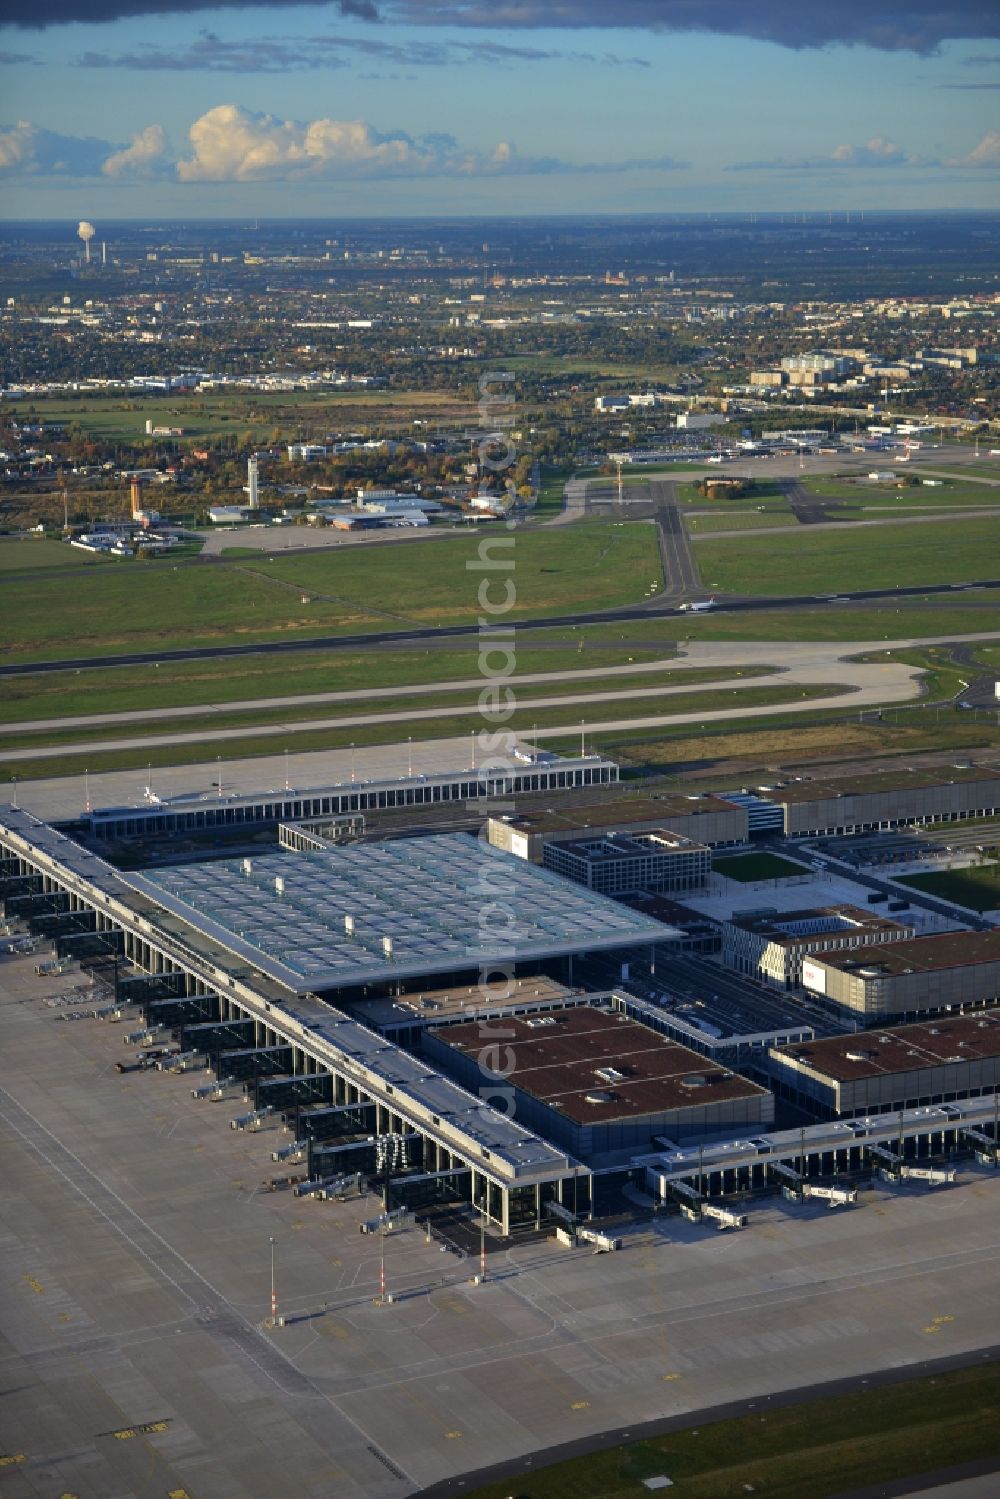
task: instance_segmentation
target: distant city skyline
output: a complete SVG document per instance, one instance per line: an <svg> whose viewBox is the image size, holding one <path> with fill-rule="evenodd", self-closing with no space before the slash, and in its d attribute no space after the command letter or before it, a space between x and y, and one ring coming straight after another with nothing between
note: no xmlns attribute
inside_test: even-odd
<svg viewBox="0 0 1000 1499"><path fill-rule="evenodd" d="M341 0L335 4L234 4L217 8L186 0L57 0L40 28L26 0L12 0L0 31L0 80L6 105L0 124L0 210L5 218L303 216L787 211L1000 208L1000 11L971 0L944 9L921 0L872 8L847 0L824 15L784 0L771 0L748 15L729 0L624 0L612 10L591 0L483 4L474 0Z"/></svg>

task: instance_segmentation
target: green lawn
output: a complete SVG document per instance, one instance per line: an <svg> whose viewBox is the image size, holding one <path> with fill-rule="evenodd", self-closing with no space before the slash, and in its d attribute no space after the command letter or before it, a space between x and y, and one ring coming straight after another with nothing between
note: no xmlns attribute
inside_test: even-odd
<svg viewBox="0 0 1000 1499"><path fill-rule="evenodd" d="M809 527L788 535L726 540L705 539L698 547L698 561L705 587L721 591L750 594L818 593L871 588L959 582L1000 573L1000 515L960 522L950 526L900 523L883 528L846 531L819 531Z"/></svg>
<svg viewBox="0 0 1000 1499"><path fill-rule="evenodd" d="M17 572L73 567L109 567L122 560L102 557L65 544L47 539L41 536L32 536L27 538L0 537L0 575Z"/></svg>
<svg viewBox="0 0 1000 1499"><path fill-rule="evenodd" d="M795 524L790 510L783 513L776 509L760 513L756 511L720 511L707 514L690 514L684 518L689 533L695 535L717 532L771 528L785 524Z"/></svg>
<svg viewBox="0 0 1000 1499"><path fill-rule="evenodd" d="M758 1401L758 1409L740 1418L712 1422L693 1414L683 1429L625 1446L615 1446L475 1489L470 1499L638 1499L648 1493L642 1481L663 1474L674 1485L665 1492L680 1499L743 1499L748 1492L772 1499L820 1499L911 1475L920 1475L963 1462L1000 1455L1000 1371L988 1365L780 1408ZM574 1436L571 1410L552 1439L566 1442Z"/></svg>
<svg viewBox="0 0 1000 1499"><path fill-rule="evenodd" d="M725 857L713 860L713 869L726 877L742 883L752 883L757 881L786 879L810 873L806 867L788 859L769 853L750 853L750 854Z"/></svg>
<svg viewBox="0 0 1000 1499"><path fill-rule="evenodd" d="M124 560L97 576L81 575L68 590L59 579L11 577L4 589L5 660L56 659L70 655L93 656L237 641L284 639L430 625L473 623L481 616L480 589L495 610L511 596L505 580L514 586L513 608L498 614L505 622L588 607L605 608L640 600L663 581L654 526L588 521L570 528L464 535L435 542L332 550L298 556L177 563L146 563Z"/></svg>
<svg viewBox="0 0 1000 1499"><path fill-rule="evenodd" d="M968 909L981 912L1000 908L1000 863L993 861L978 867L900 877L899 882L933 895L952 901Z"/></svg>

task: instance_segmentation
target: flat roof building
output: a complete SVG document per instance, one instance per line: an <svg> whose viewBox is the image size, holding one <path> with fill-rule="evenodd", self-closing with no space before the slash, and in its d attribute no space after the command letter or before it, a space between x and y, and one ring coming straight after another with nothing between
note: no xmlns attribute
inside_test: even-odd
<svg viewBox="0 0 1000 1499"><path fill-rule="evenodd" d="M801 984L803 962L807 954L844 949L855 949L914 937L914 927L849 904L778 913L773 911L733 916L722 925L722 959L727 966L763 982L790 989Z"/></svg>
<svg viewBox="0 0 1000 1499"><path fill-rule="evenodd" d="M490 986L477 984L404 991L399 994L346 1002L351 1014L380 1034L406 1046L418 1045L428 1027L483 1021L510 1014L526 1014L550 1008L562 1008L573 1002L585 1003L582 990L578 1001L569 987L543 974L511 978Z"/></svg>
<svg viewBox="0 0 1000 1499"><path fill-rule="evenodd" d="M913 769L901 769L827 780L802 779L779 786L759 789L759 797L782 810L786 836L869 832L893 828L906 823L940 822L1000 812L1000 771L984 766L949 767L947 772Z"/></svg>
<svg viewBox="0 0 1000 1499"><path fill-rule="evenodd" d="M586 1006L525 1017L511 1017L485 1034L479 1024L451 1026L428 1033L427 1054L468 1087L478 1087L485 1076L496 1090L508 1089L512 1114L585 1159L627 1149L642 1150L661 1135L676 1141L756 1128L773 1120L773 1098L769 1091L620 1013Z"/></svg>
<svg viewBox="0 0 1000 1499"><path fill-rule="evenodd" d="M767 1067L779 1095L826 1118L862 1117L995 1093L1000 1085L1000 1010L991 1010L877 1031L813 1039L803 1043L770 1048Z"/></svg>
<svg viewBox="0 0 1000 1499"><path fill-rule="evenodd" d="M625 797L612 801L564 806L542 810L519 810L514 816L489 819L489 842L533 863L543 863L545 845L584 838L589 834L603 836L614 833L632 836L642 833L669 831L710 847L744 843L748 835L747 810L711 793L685 795L668 793L645 797Z"/></svg>
<svg viewBox="0 0 1000 1499"><path fill-rule="evenodd" d="M643 890L684 892L702 888L707 884L711 871L711 853L709 848L671 831L659 830L646 833L611 833L594 837L545 842L542 866L608 896Z"/></svg>
<svg viewBox="0 0 1000 1499"><path fill-rule="evenodd" d="M146 836L217 829L237 829L254 825L364 813L538 793L547 793L609 785L619 781L618 764L598 755L569 758L514 755L516 763L498 768L455 770L403 776L391 779L357 779L325 786L238 793L183 793L177 796L145 798L127 806L101 807L87 813L82 822L93 835L108 841Z"/></svg>
<svg viewBox="0 0 1000 1499"><path fill-rule="evenodd" d="M1000 999L1000 928L976 932L962 931L919 937L882 946L866 946L847 952L813 954L803 963L803 986L873 1022L885 1017L915 1018L924 1013L981 1006Z"/></svg>
<svg viewBox="0 0 1000 1499"><path fill-rule="evenodd" d="M544 870L518 861L480 839L462 833L341 845L320 850L169 866L142 874L122 873L122 880L296 994L463 972L492 962L514 964L669 940L673 929Z"/></svg>

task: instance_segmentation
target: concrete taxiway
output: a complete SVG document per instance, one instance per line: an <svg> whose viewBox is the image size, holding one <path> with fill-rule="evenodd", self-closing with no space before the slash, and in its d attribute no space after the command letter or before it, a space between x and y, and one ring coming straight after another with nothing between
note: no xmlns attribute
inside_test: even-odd
<svg viewBox="0 0 1000 1499"><path fill-rule="evenodd" d="M322 1204L258 1190L273 1146L285 1138L275 1127L250 1136L227 1128L241 1104L194 1102L191 1074L115 1073L124 1027L90 1019L61 1020L77 1008L47 1003L73 980L36 977L31 957L0 959L2 1170L5 1187L0 1213L2 1296L0 1451L14 1459L3 1473L4 1494L23 1499L73 1492L95 1499L184 1493L191 1499L269 1499L286 1492L326 1499L383 1499L579 1437L837 1378L974 1352L997 1338L995 1263L1000 1241L1000 1178L964 1162L954 1189L863 1191L859 1207L833 1213L769 1198L749 1204L750 1227L727 1236L669 1217L623 1227L624 1251L599 1257L545 1240L497 1248L489 1254L487 1284L470 1284L471 1263L410 1226L386 1242L387 1279L396 1303L377 1307L378 1242L357 1232L370 1203ZM266 1329L272 1237L284 1328Z"/></svg>

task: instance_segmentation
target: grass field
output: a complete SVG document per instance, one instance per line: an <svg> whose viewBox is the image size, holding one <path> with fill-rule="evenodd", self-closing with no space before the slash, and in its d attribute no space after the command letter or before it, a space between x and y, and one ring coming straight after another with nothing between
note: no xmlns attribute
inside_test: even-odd
<svg viewBox="0 0 1000 1499"><path fill-rule="evenodd" d="M960 582L1000 573L1000 514L947 526L900 523L884 528L845 532L804 528L798 533L760 539L704 540L698 547L698 562L705 587L725 592L773 595L832 592L870 588Z"/></svg>
<svg viewBox="0 0 1000 1499"><path fill-rule="evenodd" d="M26 538L0 537L0 576L22 572L32 572L79 567L111 567L122 560L102 557L40 536Z"/></svg>
<svg viewBox="0 0 1000 1499"><path fill-rule="evenodd" d="M169 662L141 673L129 668L95 668L84 673L72 670L27 674L3 680L0 723L10 726L27 720L167 708L333 691L362 692L375 688L408 687L417 692L424 683L474 679L481 675L476 641L462 640L444 649L393 648L363 652L346 651L304 652L281 658L267 655L243 658L235 671L232 662L214 659ZM533 649L516 642L518 672L531 673L620 665L672 655L670 644L637 649L592 645L584 652L561 645ZM712 676L688 673L676 680L709 680ZM662 674L641 678L652 686Z"/></svg>
<svg viewBox="0 0 1000 1499"><path fill-rule="evenodd" d="M509 599L508 576L516 594L504 621L588 607L605 608L639 600L663 580L653 525L589 521L567 528L449 538L430 545L403 544L250 560L148 564L124 560L97 576L82 574L69 591L59 578L11 576L3 588L5 660L55 659L238 641L263 640L424 625L474 623L482 612L477 596L485 578L493 608ZM495 568L476 569L485 554L487 547Z"/></svg>
<svg viewBox="0 0 1000 1499"><path fill-rule="evenodd" d="M252 434L254 441L266 442L274 430L289 426L309 428L311 423L343 422L348 407L362 409L370 420L384 414L391 425L394 420L408 422L412 413L426 412L438 419L474 420L474 406L445 391L367 390L345 387L315 392L265 392L239 391L146 397L130 394L36 397L31 400L40 422L77 424L85 435L105 440L145 444L145 421L151 418L155 426L182 427L183 437L171 440L181 449L191 443ZM163 446L163 439L149 438L149 445Z"/></svg>
<svg viewBox="0 0 1000 1499"><path fill-rule="evenodd" d="M410 735L417 740L469 734L482 730L485 721L474 697L465 705L466 711L444 716L439 708L460 709L461 699L431 696L402 705L375 701L333 706L322 711L267 710L240 715L219 714L167 724L150 723L39 734L6 735L0 751L0 781L79 773L82 767L92 770L186 763L221 756L234 759L274 753L287 746L296 752L399 742ZM776 684L754 688L620 700L610 703L562 705L518 709L503 726L526 734L537 728L565 728L578 737L582 723L717 711L738 706L774 706L837 693L836 686L789 687ZM405 717L382 723L314 728L309 721L321 716L325 720L374 713L387 713L404 706L406 712L435 711L423 719ZM198 734L196 744L153 745L147 739L160 733ZM227 727L246 728L247 734L231 739L212 737ZM39 757L21 760L9 758L15 750L43 750ZM122 744L118 749L100 748L109 739Z"/></svg>
<svg viewBox="0 0 1000 1499"><path fill-rule="evenodd" d="M993 861L978 867L900 877L899 882L978 912L988 911L1000 908L1000 863Z"/></svg>
<svg viewBox="0 0 1000 1499"><path fill-rule="evenodd" d="M977 484L975 475L970 475L970 480L944 478L940 487L919 484L897 488L893 485L867 480L862 473L846 478L802 476L800 482L807 492L821 498L843 498L862 506L959 506L971 508L1000 504L1000 487ZM896 471L901 479L908 476L904 466Z"/></svg>
<svg viewBox="0 0 1000 1499"><path fill-rule="evenodd" d="M708 1422L693 1415L686 1428L626 1446L615 1446L473 1490L468 1499L629 1499L646 1494L644 1480L661 1475L671 1479L670 1495L683 1499L743 1499L748 1492L772 1499L819 1499L911 1475L930 1473L957 1463L1000 1455L1000 1373L992 1364L782 1408L768 1408L728 1421Z"/></svg>
<svg viewBox="0 0 1000 1499"><path fill-rule="evenodd" d="M762 513L755 511L719 511L706 514L692 514L685 517L685 524L689 532L696 535L705 533L750 530L775 527L784 524L794 524L794 518L790 511L782 512L776 508Z"/></svg>
<svg viewBox="0 0 1000 1499"><path fill-rule="evenodd" d="M806 867L791 860L769 853L753 853L721 858L713 860L713 869L728 878L744 883L791 878L810 873Z"/></svg>

